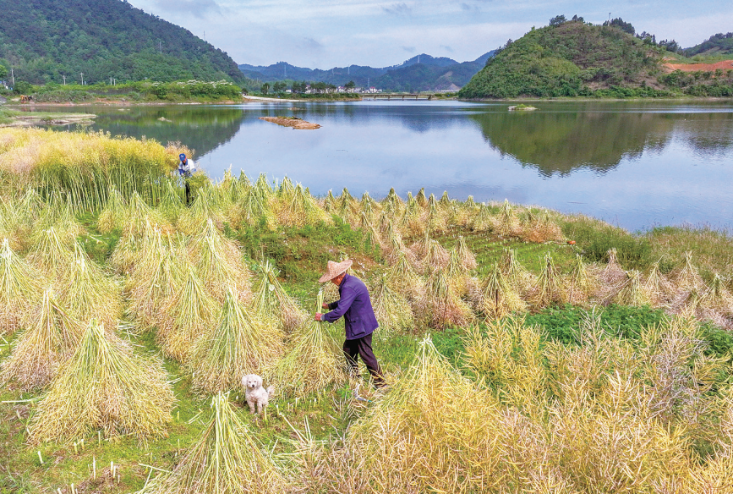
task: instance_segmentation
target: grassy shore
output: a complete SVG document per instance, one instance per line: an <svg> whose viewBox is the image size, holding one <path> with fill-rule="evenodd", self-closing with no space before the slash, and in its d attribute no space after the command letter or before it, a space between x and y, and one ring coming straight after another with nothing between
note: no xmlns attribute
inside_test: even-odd
<svg viewBox="0 0 733 494"><path fill-rule="evenodd" d="M348 192L315 199L300 185L227 176L219 185L197 176L195 204L186 208L181 186L166 177L181 146L29 129L0 129L0 178L5 186L0 207L1 268L0 370L0 492L110 492L179 492L214 491L213 485L235 476L234 492L418 492L659 492L659 485L690 493L730 488L733 406L730 396L733 306L730 295L733 240L727 233L701 228L662 227L636 235L594 219L506 203L479 204L423 195L353 198ZM373 345L391 387L377 393L362 376L345 375L339 350L344 324L320 325L310 321L318 298L318 279L328 260L355 259L353 270L370 288L380 322ZM127 368L146 369L154 385L172 390L175 403L138 401L122 370L107 370L108 395L140 408L146 420L163 417L164 433L124 423L122 413L99 406L98 389L86 379L102 362L80 370L76 363L94 337L128 360ZM38 315L48 287L59 308L51 326L77 320L81 329L63 332L44 346L55 358L30 357L23 342L44 333ZM255 370L278 388L265 417L252 417L237 379ZM229 453L251 467L245 474L233 467L188 468L203 456L224 461ZM104 420L62 398L87 387L82 397ZM238 355L235 367L209 341L226 342ZM116 170L131 165L138 179L122 182ZM89 330L91 319L106 321L107 334ZM13 362L37 362L33 372L21 373ZM324 287L327 302L339 297L331 285ZM217 389L230 393L212 404ZM215 368L215 382L204 372Z"/></svg>

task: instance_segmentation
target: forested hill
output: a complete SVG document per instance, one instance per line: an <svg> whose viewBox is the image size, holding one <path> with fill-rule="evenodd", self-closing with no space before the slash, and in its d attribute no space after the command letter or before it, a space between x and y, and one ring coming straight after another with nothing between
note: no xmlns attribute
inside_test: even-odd
<svg viewBox="0 0 733 494"><path fill-rule="evenodd" d="M14 68L16 80L38 83L53 82L62 83L64 74L67 81L80 82L82 72L85 83L108 81L112 77L121 82L149 79L159 81L194 79L211 81L225 79L236 82L243 82L244 78L236 63L224 52L195 36L185 29L146 13L121 0L0 0L0 63Z"/></svg>
<svg viewBox="0 0 733 494"><path fill-rule="evenodd" d="M729 32L725 34L719 33L709 38L709 39L698 45L685 49L684 54L690 57L701 54L708 55L729 55L733 54L733 32Z"/></svg>
<svg viewBox="0 0 733 494"><path fill-rule="evenodd" d="M614 87L654 87L661 72L662 55L659 48L614 26L601 26L588 24L579 19L532 30L520 39L510 43L487 64L460 92L459 96L465 98L513 98L523 96L539 97L585 95L599 89Z"/></svg>

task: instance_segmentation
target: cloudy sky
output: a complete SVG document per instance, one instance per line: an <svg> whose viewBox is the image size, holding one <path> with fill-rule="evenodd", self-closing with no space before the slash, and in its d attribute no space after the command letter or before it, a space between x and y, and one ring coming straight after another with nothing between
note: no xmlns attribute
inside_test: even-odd
<svg viewBox="0 0 733 494"><path fill-rule="evenodd" d="M238 63L265 65L285 61L298 66L323 69L354 64L378 67L397 64L419 53L448 57L461 61L472 60L512 39L517 39L533 26L545 26L553 15L563 14L569 17L576 14L594 23L601 23L611 15L632 23L638 32L645 31L656 34L658 40L675 39L684 47L695 45L715 33L733 31L733 2L729 0L621 0L614 2L591 0L580 1L518 0L392 0L129 0L132 5L183 27L225 51Z"/></svg>

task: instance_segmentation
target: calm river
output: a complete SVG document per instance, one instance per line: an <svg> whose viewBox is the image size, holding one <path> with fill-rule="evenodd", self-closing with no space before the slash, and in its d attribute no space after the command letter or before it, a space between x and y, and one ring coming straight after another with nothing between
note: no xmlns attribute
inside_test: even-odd
<svg viewBox="0 0 733 494"><path fill-rule="evenodd" d="M195 159L213 179L219 179L230 166L236 175L243 169L252 179L263 173L273 180L286 176L309 187L313 195L338 194L344 186L355 196L367 191L374 197L383 197L392 187L403 196L422 187L439 195L446 189L451 196L462 200L471 195L478 201L509 201L598 217L631 230L647 229L656 225L706 224L720 229L733 227L733 102L537 102L538 112L507 112L508 103L487 104L415 101L380 102L369 101L347 103L251 103L239 106L182 106L117 108L113 107L76 107L72 110L99 114L94 128L130 136L154 138L162 142L180 141L195 150ZM323 126L317 130L292 130L258 119L262 116L295 116Z"/></svg>

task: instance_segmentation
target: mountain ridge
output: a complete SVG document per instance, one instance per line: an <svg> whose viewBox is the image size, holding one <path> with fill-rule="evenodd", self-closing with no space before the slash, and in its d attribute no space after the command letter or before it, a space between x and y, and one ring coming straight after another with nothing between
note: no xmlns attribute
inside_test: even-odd
<svg viewBox="0 0 733 494"><path fill-rule="evenodd" d="M492 50L471 61L461 62L445 57L434 57L424 53L413 57L400 64L387 67L376 67L353 65L346 67L335 67L326 70L298 67L285 62L280 62L266 66L256 66L248 64L240 64L239 68L246 77L262 81L273 82L288 80L304 80L310 82L324 82L341 86L352 80L360 87L371 86L388 90L447 90L453 85L457 88L466 84L475 73L479 71L497 51Z"/></svg>

